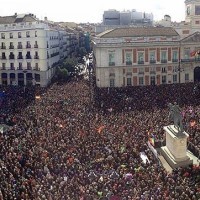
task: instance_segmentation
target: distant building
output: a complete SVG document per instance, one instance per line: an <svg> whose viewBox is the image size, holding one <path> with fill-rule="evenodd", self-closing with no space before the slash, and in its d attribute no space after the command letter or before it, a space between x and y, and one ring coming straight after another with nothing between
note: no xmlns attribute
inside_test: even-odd
<svg viewBox="0 0 200 200"><path fill-rule="evenodd" d="M115 28L126 27L131 26L135 27L136 26L152 26L153 24L153 14L151 13L139 12L133 9L134 10L130 10L122 11L112 10L104 11L103 18L103 23L96 26L95 29L95 33L98 34L104 31L109 30Z"/></svg>
<svg viewBox="0 0 200 200"><path fill-rule="evenodd" d="M106 25L120 25L120 12L116 10L107 10L109 11L104 11L103 18L103 24Z"/></svg>

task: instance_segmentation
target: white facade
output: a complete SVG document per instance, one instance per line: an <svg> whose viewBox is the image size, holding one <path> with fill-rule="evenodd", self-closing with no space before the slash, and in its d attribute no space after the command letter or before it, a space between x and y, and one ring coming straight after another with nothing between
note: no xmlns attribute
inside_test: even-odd
<svg viewBox="0 0 200 200"><path fill-rule="evenodd" d="M51 80L55 72L55 68L59 61L63 58L67 56L67 51L66 49L67 41L66 31L57 28L51 27L46 23L36 20L32 22L25 22L5 24L0 24L0 79L0 84L11 85L20 85L37 84L41 86L46 86Z"/></svg>

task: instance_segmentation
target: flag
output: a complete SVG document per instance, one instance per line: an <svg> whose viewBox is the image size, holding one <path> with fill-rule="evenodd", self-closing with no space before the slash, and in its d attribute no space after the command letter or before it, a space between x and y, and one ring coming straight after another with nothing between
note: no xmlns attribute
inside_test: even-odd
<svg viewBox="0 0 200 200"><path fill-rule="evenodd" d="M196 49L194 52L193 50L190 54L190 57L194 57L196 53Z"/></svg>
<svg viewBox="0 0 200 200"><path fill-rule="evenodd" d="M150 137L149 140L150 144L153 146L155 146L155 141L154 137Z"/></svg>
<svg viewBox="0 0 200 200"><path fill-rule="evenodd" d="M98 133L100 134L105 127L104 125L102 126L100 126L97 130Z"/></svg>
<svg viewBox="0 0 200 200"><path fill-rule="evenodd" d="M200 55L200 50L195 50L190 53L190 57L195 57Z"/></svg>

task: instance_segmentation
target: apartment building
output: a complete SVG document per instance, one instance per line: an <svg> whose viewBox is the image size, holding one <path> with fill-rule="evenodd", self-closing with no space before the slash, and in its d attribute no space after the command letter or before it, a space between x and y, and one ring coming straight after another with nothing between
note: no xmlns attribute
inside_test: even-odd
<svg viewBox="0 0 200 200"><path fill-rule="evenodd" d="M73 36L69 36L65 29L61 28L57 25L56 26L52 23L45 21L38 20L33 14L26 14L18 15L16 14L12 16L0 17L0 84L9 85L34 85L36 84L42 86L42 87L48 85L48 84L55 73L56 66L65 58L67 57L69 53L73 50L70 45L70 38L73 38Z"/></svg>
<svg viewBox="0 0 200 200"><path fill-rule="evenodd" d="M129 28L119 28L105 32L96 36L95 41L94 51L96 62L95 61L96 81L98 87L117 87L128 86L149 85L191 82L200 80L199 73L200 59L197 57L191 57L191 52L200 49L200 33L198 32L183 39L180 36L173 28L161 27L131 27Z"/></svg>

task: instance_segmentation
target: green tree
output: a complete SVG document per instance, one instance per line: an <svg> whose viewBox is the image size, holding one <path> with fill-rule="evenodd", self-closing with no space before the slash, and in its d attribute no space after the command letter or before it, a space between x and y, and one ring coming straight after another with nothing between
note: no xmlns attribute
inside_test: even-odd
<svg viewBox="0 0 200 200"><path fill-rule="evenodd" d="M63 81L68 79L69 75L69 74L66 68L59 68L61 67L57 68L57 74L58 80L62 80Z"/></svg>

